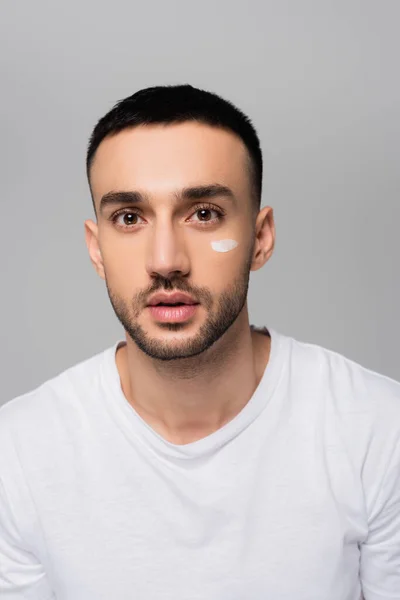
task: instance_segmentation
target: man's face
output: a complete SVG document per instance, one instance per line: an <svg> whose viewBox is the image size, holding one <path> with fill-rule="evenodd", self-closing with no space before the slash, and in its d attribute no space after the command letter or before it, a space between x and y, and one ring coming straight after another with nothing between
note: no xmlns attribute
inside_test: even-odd
<svg viewBox="0 0 400 600"><path fill-rule="evenodd" d="M86 238L90 254L98 272L105 279L111 303L118 318L131 339L149 356L163 360L191 357L204 352L228 330L245 306L254 246L253 204L247 152L240 139L230 132L189 121L183 124L142 126L124 131L104 140L97 150L91 172L91 185L97 213L97 225L90 221L86 222ZM190 309L152 309L148 304L156 292L171 293L175 291L186 292L198 303ZM235 245L223 240L232 240L238 245L227 251L218 251L226 244Z"/></svg>

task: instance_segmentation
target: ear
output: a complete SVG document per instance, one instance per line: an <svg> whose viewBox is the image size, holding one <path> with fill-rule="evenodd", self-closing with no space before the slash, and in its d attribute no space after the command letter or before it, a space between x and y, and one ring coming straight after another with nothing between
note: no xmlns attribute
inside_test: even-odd
<svg viewBox="0 0 400 600"><path fill-rule="evenodd" d="M102 255L99 245L98 236L98 225L91 220L86 220L84 224L85 228L85 239L91 261L98 275L105 281L105 274Z"/></svg>
<svg viewBox="0 0 400 600"><path fill-rule="evenodd" d="M252 264L251 265L251 271L255 271L261 268L270 258L273 252L275 244L275 228L273 210L271 207L264 207L257 215L255 226L255 239Z"/></svg>

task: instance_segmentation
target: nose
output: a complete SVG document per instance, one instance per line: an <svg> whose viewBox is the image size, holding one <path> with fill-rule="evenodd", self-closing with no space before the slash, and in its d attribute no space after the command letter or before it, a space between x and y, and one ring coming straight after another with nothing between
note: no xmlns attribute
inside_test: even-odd
<svg viewBox="0 0 400 600"><path fill-rule="evenodd" d="M161 276L164 278L170 278L174 276L186 276L190 270L189 258L185 246L183 232L178 230L178 227L174 227L172 223L165 220L155 225L152 232L146 267L148 274L152 277Z"/></svg>

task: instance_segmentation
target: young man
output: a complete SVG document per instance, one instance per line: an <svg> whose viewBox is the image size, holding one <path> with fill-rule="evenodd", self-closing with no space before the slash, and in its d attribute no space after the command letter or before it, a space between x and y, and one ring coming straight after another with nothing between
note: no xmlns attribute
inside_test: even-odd
<svg viewBox="0 0 400 600"><path fill-rule="evenodd" d="M262 163L259 141L251 123L235 106L212 94L188 86L152 87L123 100L98 122L90 141L86 166L97 220L85 222L86 243L93 266L106 284L112 305L127 338L5 405L0 411L0 595L3 600L127 600L359 600L400 599L400 384L318 346L302 343L266 327L258 329L250 325L246 300L250 271L260 269L273 253L275 238L273 211L269 206L260 210Z"/></svg>

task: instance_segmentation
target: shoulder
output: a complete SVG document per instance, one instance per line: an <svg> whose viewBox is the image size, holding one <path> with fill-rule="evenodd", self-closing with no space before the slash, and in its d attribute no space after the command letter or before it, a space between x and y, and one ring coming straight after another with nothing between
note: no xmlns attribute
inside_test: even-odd
<svg viewBox="0 0 400 600"><path fill-rule="evenodd" d="M293 373L295 389L302 389L302 397L311 403L314 414L319 414L318 422L324 429L326 437L333 446L341 446L366 484L371 485L378 479L377 474L384 473L391 464L400 469L400 382L367 368L352 360L338 353L315 344L304 343L291 338L290 367Z"/></svg>
<svg viewBox="0 0 400 600"><path fill-rule="evenodd" d="M101 375L103 361L112 354L113 347L105 350L68 368L61 373L43 383L33 390L13 398L0 407L0 441L12 438L13 441L51 437L57 430L61 424L69 420L79 413L83 414L101 385Z"/></svg>
<svg viewBox="0 0 400 600"><path fill-rule="evenodd" d="M400 415L400 382L368 368L341 354L318 345L299 341L291 338L292 357L295 364L310 381L322 387L338 403L338 410L341 406L346 410L369 410L375 413L382 411L389 416Z"/></svg>
<svg viewBox="0 0 400 600"><path fill-rule="evenodd" d="M101 399L101 392L104 386L103 367L105 360L111 359L114 348L112 347L73 366L29 392L14 398L0 408L0 481L19 516L19 520L29 529L36 520L36 509L32 504L32 494L41 494L62 486L67 472L75 468L74 460L82 456L91 434L103 417L104 409Z"/></svg>

